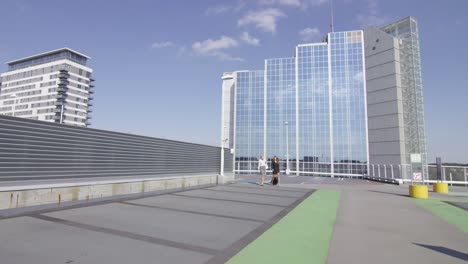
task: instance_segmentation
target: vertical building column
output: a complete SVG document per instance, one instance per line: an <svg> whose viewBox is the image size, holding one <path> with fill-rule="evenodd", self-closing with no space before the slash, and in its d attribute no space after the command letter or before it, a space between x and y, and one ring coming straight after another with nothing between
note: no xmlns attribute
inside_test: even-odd
<svg viewBox="0 0 468 264"><path fill-rule="evenodd" d="M296 167L297 175L299 176L300 165L299 163L300 159L299 154L299 85L298 80L299 82L298 73L299 75L298 68L298 48L296 45L295 60L295 96L296 116L296 131L295 129L296 137L295 143L296 145Z"/></svg>
<svg viewBox="0 0 468 264"><path fill-rule="evenodd" d="M328 43L327 48L328 46L328 70L329 92L329 109L330 139L330 172L331 177L334 177L334 159L333 128L333 97L332 89L333 83L332 79L331 58L331 43ZM331 37L330 32L328 35L328 39L330 42Z"/></svg>
<svg viewBox="0 0 468 264"><path fill-rule="evenodd" d="M267 83L267 69L268 65L266 59L264 62L264 120L263 124L264 128L264 137L263 139L264 143L264 147L263 154L266 161L267 159L267 90L268 92Z"/></svg>

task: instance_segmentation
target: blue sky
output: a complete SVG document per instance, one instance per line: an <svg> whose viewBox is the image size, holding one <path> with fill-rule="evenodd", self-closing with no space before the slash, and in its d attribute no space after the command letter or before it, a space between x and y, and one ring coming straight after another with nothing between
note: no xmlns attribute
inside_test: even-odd
<svg viewBox="0 0 468 264"><path fill-rule="evenodd" d="M329 30L329 5L327 0L280 0L186 1L118 0L114 1L84 0L67 1L49 0L0 0L2 33L0 40L0 71L7 70L4 62L63 47L68 47L90 56L89 66L93 68L96 81L92 127L102 129L215 145L219 145L221 99L221 74L226 71L263 68L264 58L289 57L293 55L295 44L319 41ZM445 161L468 162L468 87L466 77L468 57L466 46L468 42L468 0L431 1L415 0L334 0L336 31L361 29L371 25L382 25L410 15L418 18L420 34L428 147L430 162L438 155Z"/></svg>

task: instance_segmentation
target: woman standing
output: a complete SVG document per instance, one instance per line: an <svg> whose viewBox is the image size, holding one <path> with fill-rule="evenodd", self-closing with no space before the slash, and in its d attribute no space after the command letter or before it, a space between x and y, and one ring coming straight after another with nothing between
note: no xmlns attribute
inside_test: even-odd
<svg viewBox="0 0 468 264"><path fill-rule="evenodd" d="M276 155L273 159L272 164L273 172L273 176L271 182L274 186L275 185L279 186L280 180L280 164L279 159ZM276 184L274 183L276 182ZM275 180L276 178L276 181Z"/></svg>
<svg viewBox="0 0 468 264"><path fill-rule="evenodd" d="M261 155L259 160L258 163L258 168L260 172L261 176L261 184L259 185L263 186L264 184L264 180L266 175L266 171L268 168L268 164L267 166L266 160L265 160L263 155Z"/></svg>

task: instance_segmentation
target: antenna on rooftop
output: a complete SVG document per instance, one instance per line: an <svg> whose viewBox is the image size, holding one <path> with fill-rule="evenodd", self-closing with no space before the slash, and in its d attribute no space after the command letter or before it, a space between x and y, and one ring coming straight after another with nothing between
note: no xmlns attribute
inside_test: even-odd
<svg viewBox="0 0 468 264"><path fill-rule="evenodd" d="M330 6L331 22L331 32L334 32L334 21L333 6L333 0L329 0Z"/></svg>

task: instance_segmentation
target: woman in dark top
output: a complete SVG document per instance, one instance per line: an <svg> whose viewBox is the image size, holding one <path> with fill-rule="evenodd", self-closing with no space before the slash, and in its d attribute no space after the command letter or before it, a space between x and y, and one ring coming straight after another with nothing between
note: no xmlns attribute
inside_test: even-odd
<svg viewBox="0 0 468 264"><path fill-rule="evenodd" d="M272 164L273 171L272 184L279 186L280 180L280 164L279 159L276 155L273 159ZM278 184L274 184L275 180L276 177L277 183Z"/></svg>

